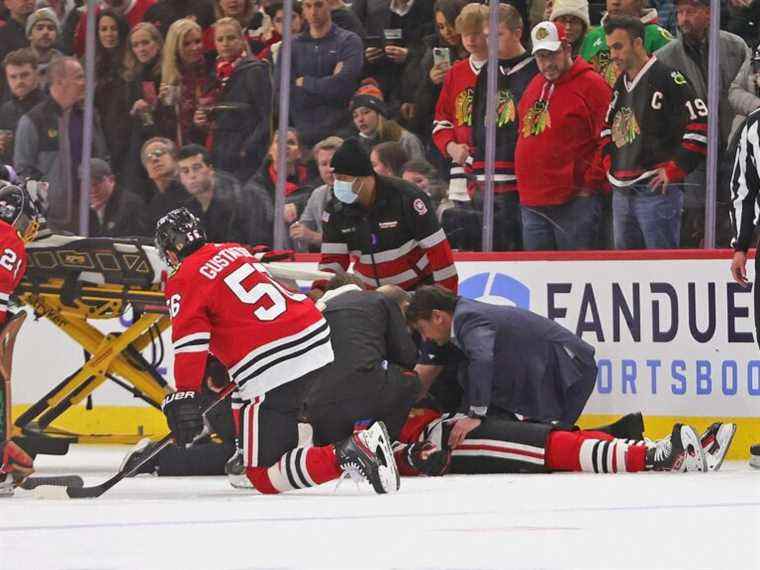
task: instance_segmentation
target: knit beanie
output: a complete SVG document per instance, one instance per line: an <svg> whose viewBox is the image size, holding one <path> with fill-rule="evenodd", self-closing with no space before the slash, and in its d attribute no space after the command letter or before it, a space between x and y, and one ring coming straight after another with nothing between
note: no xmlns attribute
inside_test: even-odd
<svg viewBox="0 0 760 570"><path fill-rule="evenodd" d="M562 16L566 16L568 15L577 17L585 23L587 28L590 27L589 4L587 0L555 0L553 6L550 18L551 22Z"/></svg>
<svg viewBox="0 0 760 570"><path fill-rule="evenodd" d="M50 21L55 25L57 33L60 35L61 31L60 24L55 12L52 8L45 7L47 8L42 8L35 11L27 17L26 28L26 36L29 37L35 24L40 21Z"/></svg>
<svg viewBox="0 0 760 570"><path fill-rule="evenodd" d="M373 168L368 154L359 141L355 138L349 138L344 141L334 154L331 161L331 166L335 174L341 174L358 177L363 176L369 176L374 174Z"/></svg>
<svg viewBox="0 0 760 570"><path fill-rule="evenodd" d="M356 94L351 100L349 109L352 114L355 109L362 107L366 107L375 111L379 114L387 118L388 118L388 112L382 100L371 95L365 94Z"/></svg>

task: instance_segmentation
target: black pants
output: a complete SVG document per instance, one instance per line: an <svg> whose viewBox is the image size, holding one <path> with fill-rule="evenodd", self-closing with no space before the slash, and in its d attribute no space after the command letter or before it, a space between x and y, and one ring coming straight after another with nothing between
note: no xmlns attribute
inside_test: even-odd
<svg viewBox="0 0 760 570"><path fill-rule="evenodd" d="M391 439L397 438L412 406L417 399L421 388L419 378L415 373L403 370L396 365L390 364L386 372L384 381L369 383L365 392L353 397L332 402L311 402L305 414L314 429L314 445L324 445L342 440L351 435L355 422L379 420L386 424ZM361 382L359 378L353 378L357 382Z"/></svg>

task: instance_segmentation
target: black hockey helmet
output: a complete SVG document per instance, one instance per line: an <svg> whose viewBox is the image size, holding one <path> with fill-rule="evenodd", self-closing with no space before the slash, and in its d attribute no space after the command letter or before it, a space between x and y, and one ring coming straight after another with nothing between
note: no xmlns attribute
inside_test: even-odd
<svg viewBox="0 0 760 570"><path fill-rule="evenodd" d="M19 186L0 180L0 219L14 227L24 241L29 242L34 240L44 220L39 209L27 190Z"/></svg>
<svg viewBox="0 0 760 570"><path fill-rule="evenodd" d="M157 222L155 234L155 244L162 259L169 265L174 265L168 257L167 252L174 252L180 261L206 243L207 237L198 217L186 208L182 207L171 211Z"/></svg>

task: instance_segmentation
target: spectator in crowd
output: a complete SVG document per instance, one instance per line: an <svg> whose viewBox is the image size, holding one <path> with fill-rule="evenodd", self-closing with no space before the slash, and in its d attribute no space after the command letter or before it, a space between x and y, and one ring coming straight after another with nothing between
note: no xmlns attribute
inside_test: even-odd
<svg viewBox="0 0 760 570"><path fill-rule="evenodd" d="M605 174L600 161L601 133L611 96L611 89L586 61L572 55L572 46L561 22L543 22L533 28L532 43L540 74L533 79L519 103L520 135L517 142L516 161L517 182L522 213L523 246L527 250L567 250L592 249L596 235L599 211L596 193L606 187Z"/></svg>
<svg viewBox="0 0 760 570"><path fill-rule="evenodd" d="M424 50L423 38L434 31L433 3L410 0L353 0L352 9L359 19L367 32L364 54L366 65L365 69L366 75L374 77L379 81L385 100L391 104L404 102L400 92L405 65L408 60L418 62ZM412 73L418 73L416 67Z"/></svg>
<svg viewBox="0 0 760 570"><path fill-rule="evenodd" d="M149 7L143 17L143 21L152 24L158 29L162 36L166 35L170 27L175 21L185 18L194 20L204 28L208 27L215 19L213 6L211 0L158 0L158 2Z"/></svg>
<svg viewBox="0 0 760 570"><path fill-rule="evenodd" d="M3 62L4 73L9 90L9 99L0 106L0 164L13 164L14 138L17 126L22 116L29 111L41 101L44 96L39 86L39 77L36 71L38 61L35 52L28 47L8 53Z"/></svg>
<svg viewBox="0 0 760 570"><path fill-rule="evenodd" d="M549 20L553 22L559 22L564 26L568 40L572 47L572 53L573 57L579 55L584 39L590 27L589 6L588 0L556 0L553 5Z"/></svg>
<svg viewBox="0 0 760 570"><path fill-rule="evenodd" d="M270 17L264 10L260 8L255 0L214 0L214 7L215 21L225 18L233 18L240 24L243 38L248 44L251 54L256 54L266 46L260 39L270 34L272 27L272 22ZM213 26L204 33L206 48L212 51L216 49Z"/></svg>
<svg viewBox="0 0 760 570"><path fill-rule="evenodd" d="M733 82L729 91L729 100L737 114L734 119L729 140L734 140L741 125L749 114L760 106L760 49L756 47L751 57L746 59Z"/></svg>
<svg viewBox="0 0 760 570"><path fill-rule="evenodd" d="M290 104L291 120L298 131L304 146L311 147L322 138L347 127L351 118L347 110L349 101L356 88L362 68L362 41L357 35L332 24L329 7L325 0L305 0L302 4L304 17L308 24L308 30L296 37L292 47L291 88ZM278 61L277 72L278 77L282 67Z"/></svg>
<svg viewBox="0 0 760 570"><path fill-rule="evenodd" d="M651 7L657 11L657 24L669 31L668 32L675 37L677 30L677 22L675 2L672 0L650 0Z"/></svg>
<svg viewBox="0 0 760 570"><path fill-rule="evenodd" d="M96 8L96 16L102 9L110 9L124 18L130 29L142 21L148 9L156 3L156 0L102 0ZM87 15L85 8L82 12L78 23L75 32L73 47L75 54L81 57L85 54L86 26Z"/></svg>
<svg viewBox="0 0 760 570"><path fill-rule="evenodd" d="M60 34L60 26L59 21L54 10L50 8L42 8L32 13L27 20L26 28L31 48L35 51L38 59L37 70L40 77L40 82L42 89L46 88L46 75L47 69L52 59L64 55L55 48Z"/></svg>
<svg viewBox="0 0 760 570"><path fill-rule="evenodd" d="M535 58L522 46L523 22L519 13L512 5L500 4L498 8L498 43L498 65L495 71L497 76L496 141L494 172L493 225L493 251L513 251L521 249L522 240L519 202L515 172L515 149L518 137L518 124L517 109L526 88L538 71ZM486 64L477 78L473 99L472 151L474 160L472 166L477 182L474 198L475 209L482 213L484 205L486 140L488 74L490 70ZM484 28L487 36L490 31L486 22Z"/></svg>
<svg viewBox="0 0 760 570"><path fill-rule="evenodd" d="M9 13L9 17L5 20L5 24L0 27L0 60L4 59L6 55L12 51L29 46L26 24L28 18L35 9L35 0L4 0L5 5Z"/></svg>
<svg viewBox="0 0 760 570"><path fill-rule="evenodd" d="M154 137L145 142L141 150L141 161L147 172L149 183L137 187L141 192L141 196L148 206L147 210L148 228L154 228L158 220L169 212L179 207L191 197L179 181L178 154L176 147L172 141L166 138Z"/></svg>
<svg viewBox="0 0 760 570"><path fill-rule="evenodd" d="M368 94L357 94L351 100L350 107L359 140L368 152L378 144L389 141L398 142L410 158L417 159L423 159L425 154L423 146L418 137L402 127L395 121L388 117L388 111L382 100Z"/></svg>
<svg viewBox="0 0 760 570"><path fill-rule="evenodd" d="M187 19L180 19L172 24L167 35L162 52L161 83L159 94L159 112L161 124L174 124L173 132L164 132L165 136L174 137L178 146L191 142L204 142L205 134L203 130L196 127L193 120L203 97L204 99L212 86L212 71L210 65L205 61L201 27L194 21Z"/></svg>
<svg viewBox="0 0 760 570"><path fill-rule="evenodd" d="M131 134L127 162L124 167L126 177L132 181L143 177L141 165L141 150L144 143L158 132L155 112L157 105L161 79L161 49L164 41L157 27L150 23L143 22L136 25L130 32L127 39L127 47L124 54L123 73L131 106L129 112L131 119Z"/></svg>
<svg viewBox="0 0 760 570"><path fill-rule="evenodd" d="M683 193L679 183L705 159L707 143L707 106L695 93L683 75L650 56L645 47L645 25L638 19L624 16L606 19L605 28L611 57L622 73L613 90L613 98L606 117L602 137L604 161L613 190L613 230L616 249L661 248L677 248L679 244Z"/></svg>
<svg viewBox="0 0 760 570"><path fill-rule="evenodd" d="M723 7L721 18L721 24L722 28L743 38L753 50L757 46L760 39L758 32L760 28L760 3L756 0L729 0L721 3Z"/></svg>
<svg viewBox="0 0 760 570"><path fill-rule="evenodd" d="M328 0L328 4L330 8L332 21L340 28L353 32L363 40L366 36L366 32L360 20L350 6L341 0Z"/></svg>
<svg viewBox="0 0 760 570"><path fill-rule="evenodd" d="M264 159L269 138L272 109L272 90L270 73L266 64L246 54L246 44L240 23L236 19L225 17L214 23L215 43L217 54L216 71L215 104L209 107L200 107L193 120L198 127L210 129L212 161L221 170L235 174L239 180L247 180Z"/></svg>
<svg viewBox="0 0 760 570"><path fill-rule="evenodd" d="M276 131L270 143L268 155L257 174L246 185L246 194L253 199L252 216L256 221L254 225L261 236L256 243L273 244L274 219L276 198L276 188L278 175L276 170L279 150L277 133ZM303 151L297 130L290 128L287 133L286 144L286 163L287 173L285 189L285 203L282 220L278 222L288 227L301 216L313 187L309 183L309 172L301 160Z"/></svg>
<svg viewBox="0 0 760 570"><path fill-rule="evenodd" d="M323 213L327 203L331 196L331 190L334 179L331 164L332 158L335 152L343 143L343 139L332 135L316 144L312 152L323 184L313 190L298 220L290 226L289 234L294 244L306 247L297 247L298 250L319 248L322 241L322 233Z"/></svg>
<svg viewBox="0 0 760 570"><path fill-rule="evenodd" d="M340 273L346 272L353 258L353 273L366 284L375 287L392 283L409 291L424 283L434 283L455 291L458 285L458 278L449 244L437 221L428 196L412 184L400 179L376 175L364 148L354 139L347 139L335 153L331 162L335 178L333 185L333 198L328 203L323 220L323 238L319 269ZM384 227L375 225L382 220Z"/></svg>
<svg viewBox="0 0 760 570"><path fill-rule="evenodd" d="M708 64L708 38L710 19L710 0L676 0L678 25L680 33L678 37L656 52L657 59L669 67L681 71L688 80L698 98L707 102ZM753 110L752 106L736 109L734 104L737 100L730 97L730 89L744 62L750 59L751 53L743 38L721 29L719 33L720 77L720 93L717 109L713 108L713 114L717 111L720 134L720 147L719 151L721 158L728 144L734 117L739 112L746 115ZM706 192L706 175L704 162L685 178L684 209L681 238L681 247L701 247L704 235ZM728 220L728 193L724 195L718 220ZM723 237L730 239L727 231ZM727 188L727 183L718 185Z"/></svg>
<svg viewBox="0 0 760 570"><path fill-rule="evenodd" d="M129 157L129 148L131 137L131 122L128 118L132 105L127 87L124 65L125 54L128 49L127 40L129 29L125 20L112 9L100 10L96 17L95 75L96 81L94 99L94 104L102 121L106 143L115 173L121 177Z"/></svg>
<svg viewBox="0 0 760 570"><path fill-rule="evenodd" d="M402 145L398 142L392 141L388 141L375 146L369 154L372 166L375 173L382 176L391 177L400 177L403 166L410 158Z"/></svg>
<svg viewBox="0 0 760 570"><path fill-rule="evenodd" d="M89 237L96 237L149 236L153 229L146 226L144 217L140 215L144 204L139 197L121 187L107 162L101 159L93 158L91 164L90 214Z"/></svg>
<svg viewBox="0 0 760 570"><path fill-rule="evenodd" d="M267 9L273 24L269 34L262 36L261 41L266 46L256 55L260 59L269 62L275 66L277 62L277 56L282 45L284 14L283 4L279 2L271 5ZM302 32L304 24L302 14L302 8L300 3L294 2L292 6L291 29L292 36L296 36Z"/></svg>
<svg viewBox="0 0 760 570"><path fill-rule="evenodd" d="M456 31L455 22L467 2L466 0L437 0L434 6L434 14L437 32L423 38L424 51L418 71L420 78L415 98L413 129L426 143L430 142L435 109L446 74L453 64L467 57L468 53L462 45L461 35ZM444 160L434 145L429 145L428 153L435 153L435 162L440 165ZM438 55L434 56L434 49Z"/></svg>
<svg viewBox="0 0 760 570"><path fill-rule="evenodd" d="M471 152L472 106L473 96L478 74L487 61L488 47L483 30L488 18L488 8L475 2L465 6L456 20L456 30L460 34L464 48L470 54L468 59L457 62L446 75L436 107L434 124L432 134L434 143L443 156L451 161L449 195L451 199L460 202L469 202L467 174L472 162Z"/></svg>
<svg viewBox="0 0 760 570"><path fill-rule="evenodd" d="M200 145L191 144L180 148L178 160L179 173L182 184L191 196L183 205L201 219L210 242L221 243L228 242L249 243L243 218L244 213L242 194L238 181L230 174L215 170L209 152Z"/></svg>
<svg viewBox="0 0 760 570"><path fill-rule="evenodd" d="M657 11L646 7L646 0L606 0L607 12L603 17L601 25L591 28L585 37L579 54L593 66L595 70L603 76L610 86L614 85L620 73L617 66L613 65L609 49L605 41L604 25L609 17L627 16L639 19L645 25L645 36L644 47L647 53L651 54L672 40L672 36L668 31L657 24Z"/></svg>
<svg viewBox="0 0 760 570"><path fill-rule="evenodd" d="M52 230L78 232L79 198L80 194L79 167L82 161L84 122L84 115L81 105L85 90L84 70L77 59L69 57L63 57L53 60L48 69L48 77L50 84L50 94L20 119L15 135L14 164L20 176L37 180L45 180L49 183L47 219ZM106 156L106 146L97 114L92 125L93 132L92 156L101 158Z"/></svg>
<svg viewBox="0 0 760 570"><path fill-rule="evenodd" d="M445 184L439 177L438 171L432 164L425 160L413 159L407 162L402 166L401 173L401 178L414 184L429 196L436 211L436 215L439 220L441 219L442 210L450 206L447 199L447 193Z"/></svg>

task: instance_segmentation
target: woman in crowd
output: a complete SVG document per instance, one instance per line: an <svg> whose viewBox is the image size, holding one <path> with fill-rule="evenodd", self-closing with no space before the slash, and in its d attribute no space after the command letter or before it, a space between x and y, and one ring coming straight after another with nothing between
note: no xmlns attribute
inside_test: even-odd
<svg viewBox="0 0 760 570"><path fill-rule="evenodd" d="M131 106L124 73L124 54L127 48L128 24L118 13L107 9L99 12L96 18L95 74L96 80L94 104L101 120L114 174L121 177L123 175L129 148L131 125L124 117L128 117Z"/></svg>
<svg viewBox="0 0 760 570"><path fill-rule="evenodd" d="M158 95L161 79L161 50L163 43L163 38L158 29L151 23L144 22L136 25L129 33L124 57L123 74L127 82L131 106L130 113L132 124L130 146L127 169L129 179L144 177L144 172L141 166L140 151L144 142L162 131L156 123L155 109L158 103ZM135 184L133 188L137 189L141 185Z"/></svg>
<svg viewBox="0 0 760 570"><path fill-rule="evenodd" d="M375 145L370 154L370 159L375 173L383 176L400 177L403 166L410 160L409 156L403 147L399 142L389 141Z"/></svg>
<svg viewBox="0 0 760 570"><path fill-rule="evenodd" d="M360 93L351 99L350 110L353 117L353 121L359 136L359 140L369 153L377 145L384 142L398 142L403 148L409 159L424 159L424 149L418 137L402 127L395 121L387 118L387 111L383 101L376 96L364 93Z"/></svg>
<svg viewBox="0 0 760 570"><path fill-rule="evenodd" d="M410 160L404 164L401 170L402 178L415 184L430 197L436 210L437 216L440 222L442 211L452 205L447 196L447 187L440 178L437 169L426 160Z"/></svg>
<svg viewBox="0 0 760 570"><path fill-rule="evenodd" d="M212 159L216 168L236 175L242 182L252 175L265 156L270 136L270 120L272 112L272 87L268 65L248 55L241 25L238 20L227 17L217 21L214 26L217 57L216 68L215 105L197 109L194 119L196 125L209 131Z"/></svg>
<svg viewBox="0 0 760 570"><path fill-rule="evenodd" d="M430 140L435 108L446 73L454 63L466 57L467 53L462 46L461 37L456 31L454 23L462 8L467 4L467 0L438 0L434 7L434 14L437 32L424 38L425 51L420 63L418 74L422 78L417 88L414 126L415 132L425 140ZM448 62L445 56L448 49ZM439 55L434 56L434 49ZM431 143L430 148L436 149Z"/></svg>
<svg viewBox="0 0 760 570"><path fill-rule="evenodd" d="M205 131L196 127L193 121L196 112L201 104L208 105L213 103L208 94L213 84L213 78L210 66L204 57L204 52L201 27L194 21L187 19L180 19L171 25L167 34L162 55L161 81L158 112L161 116L161 123L164 124L166 117L173 125L172 132L164 134L174 140L178 147L191 143L205 143Z"/></svg>
<svg viewBox="0 0 760 570"><path fill-rule="evenodd" d="M282 44L284 13L284 9L282 3L271 4L267 9L267 12L271 18L272 24L271 33L261 36L261 40L265 46L262 50L258 52L257 57L262 60L268 61L274 66L277 62L277 57ZM298 34L303 30L302 8L299 2L294 2L291 23L291 32L293 36Z"/></svg>
<svg viewBox="0 0 760 570"><path fill-rule="evenodd" d="M214 9L216 21L223 18L233 18L238 21L241 26L243 37L248 44L252 54L256 54L267 45L263 39L271 35L272 23L270 17L264 11L260 9L254 0L214 0ZM215 49L214 33L211 29L206 31L205 44L208 49Z"/></svg>

